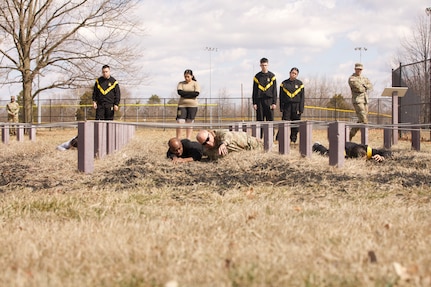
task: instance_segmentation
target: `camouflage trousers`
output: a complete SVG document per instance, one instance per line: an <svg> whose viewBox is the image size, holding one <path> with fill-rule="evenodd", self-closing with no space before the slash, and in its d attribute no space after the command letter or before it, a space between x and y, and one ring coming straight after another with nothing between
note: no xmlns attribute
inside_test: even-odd
<svg viewBox="0 0 431 287"><path fill-rule="evenodd" d="M368 111L368 104L366 103L354 103L353 106L354 104L355 111L358 118L358 121L356 122L361 123L368 124L368 117L367 119ZM356 134L359 130L359 128L355 127L350 130L349 138L350 142L352 139Z"/></svg>
<svg viewBox="0 0 431 287"><path fill-rule="evenodd" d="M11 123L18 123L18 115L14 116L8 116L8 122ZM12 135L16 135L16 126L14 125L10 125L9 128L9 134Z"/></svg>

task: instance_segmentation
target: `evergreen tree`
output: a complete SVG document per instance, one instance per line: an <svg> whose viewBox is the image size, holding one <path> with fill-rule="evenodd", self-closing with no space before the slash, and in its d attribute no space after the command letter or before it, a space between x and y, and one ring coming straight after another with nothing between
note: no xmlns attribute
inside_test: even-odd
<svg viewBox="0 0 431 287"><path fill-rule="evenodd" d="M76 121L94 120L95 118L95 110L93 109L92 92L90 91L86 91L80 98L79 107L76 112Z"/></svg>
<svg viewBox="0 0 431 287"><path fill-rule="evenodd" d="M331 108L345 110L351 110L352 108L351 104L348 103L341 94L335 94L330 100L327 105L328 108Z"/></svg>

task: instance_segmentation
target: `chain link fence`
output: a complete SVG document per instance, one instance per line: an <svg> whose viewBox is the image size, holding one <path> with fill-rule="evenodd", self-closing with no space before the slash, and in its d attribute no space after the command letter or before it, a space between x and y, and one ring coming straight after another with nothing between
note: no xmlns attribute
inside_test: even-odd
<svg viewBox="0 0 431 287"><path fill-rule="evenodd" d="M392 70L392 87L408 87L406 95L399 98L399 106L398 115L400 123L425 124L431 123L431 95L430 90L431 64L428 60L402 65L400 62L399 68Z"/></svg>
<svg viewBox="0 0 431 287"><path fill-rule="evenodd" d="M221 98L215 99L199 98L199 104L196 122L213 123L251 121L255 121L255 113L252 107L252 102L250 98L245 99L237 98ZM130 98L121 100L120 109L115 116L117 120L131 122L155 122L166 123L175 122L177 107L177 103L172 103L172 99L164 98L160 98L160 102L152 103L150 98ZM33 112L34 123L72 122L82 120L94 120L94 110L92 105L80 105L80 100L60 100L54 99L42 100L38 101L40 108L34 105ZM343 121L356 122L356 116L353 108L349 109L342 109L337 107L327 108L331 98L307 98L305 102L305 110L302 116L302 120L333 121ZM380 98L376 99L370 99L369 108L369 119L370 123L381 124L391 124L391 98ZM0 101L0 122L7 122L7 113L5 107L8 101ZM281 119L281 113L277 107L275 117L276 121ZM346 99L346 102L350 103L350 99Z"/></svg>

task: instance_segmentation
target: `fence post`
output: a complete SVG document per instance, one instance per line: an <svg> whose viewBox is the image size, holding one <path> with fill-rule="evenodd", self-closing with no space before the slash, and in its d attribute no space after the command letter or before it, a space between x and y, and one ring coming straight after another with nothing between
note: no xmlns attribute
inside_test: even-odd
<svg viewBox="0 0 431 287"><path fill-rule="evenodd" d="M251 125L252 129L252 136L256 137L257 138L261 138L261 124L259 123L254 123Z"/></svg>
<svg viewBox="0 0 431 287"><path fill-rule="evenodd" d="M411 133L411 137L412 143L411 141L412 146L412 150L413 149L417 151L420 151L420 128L418 128L412 127Z"/></svg>
<svg viewBox="0 0 431 287"><path fill-rule="evenodd" d="M273 127L273 123L266 123L261 126L263 126L264 140L264 149L265 151L269 151L272 147L273 143L273 132L274 128Z"/></svg>
<svg viewBox="0 0 431 287"><path fill-rule="evenodd" d="M351 128L350 126L346 125L345 128L345 142L349 142L350 140L349 136Z"/></svg>
<svg viewBox="0 0 431 287"><path fill-rule="evenodd" d="M392 129L390 128L384 128L384 148L389 149L392 147Z"/></svg>
<svg viewBox="0 0 431 287"><path fill-rule="evenodd" d="M242 131L249 133L248 132L249 127L247 123L243 122L242 125Z"/></svg>
<svg viewBox="0 0 431 287"><path fill-rule="evenodd" d="M304 121L306 122L301 122L299 123L300 143L300 148L299 146L301 156L306 157L311 157L312 151L312 122Z"/></svg>
<svg viewBox="0 0 431 287"><path fill-rule="evenodd" d="M94 170L94 122L88 121L90 122L79 122L78 125L78 170L85 173L92 173Z"/></svg>
<svg viewBox="0 0 431 287"><path fill-rule="evenodd" d="M339 122L329 123L328 131L329 145L329 164L332 166L343 167L345 159L344 153L345 155L345 123Z"/></svg>
<svg viewBox="0 0 431 287"><path fill-rule="evenodd" d="M103 158L107 153L107 146L106 139L107 141L106 132L106 124L105 122L95 121L94 124L94 157L99 158Z"/></svg>
<svg viewBox="0 0 431 287"><path fill-rule="evenodd" d="M16 137L17 135L17 140L20 142L24 141L24 126L22 125L16 125L15 128L16 132L17 130Z"/></svg>
<svg viewBox="0 0 431 287"><path fill-rule="evenodd" d="M290 152L290 122L283 122L278 124L278 137L279 153L282 154L289 154Z"/></svg>
<svg viewBox="0 0 431 287"><path fill-rule="evenodd" d="M360 128L361 134L361 144L367 145L368 143L368 127L362 127Z"/></svg>
<svg viewBox="0 0 431 287"><path fill-rule="evenodd" d="M107 124L107 138L106 136L107 144L107 153L108 155L113 153L115 150L115 123L111 122L110 122L108 123Z"/></svg>
<svg viewBox="0 0 431 287"><path fill-rule="evenodd" d="M9 126L7 125L3 125L2 128L2 140L3 144L9 144L10 137L9 130Z"/></svg>
<svg viewBox="0 0 431 287"><path fill-rule="evenodd" d="M392 142L394 145L398 144L398 126L399 122L398 113L398 96L393 95L392 98L392 123L394 126L394 127L392 131Z"/></svg>
<svg viewBox="0 0 431 287"><path fill-rule="evenodd" d="M30 141L34 141L32 142L36 141L36 127L32 125L30 129L29 136Z"/></svg>

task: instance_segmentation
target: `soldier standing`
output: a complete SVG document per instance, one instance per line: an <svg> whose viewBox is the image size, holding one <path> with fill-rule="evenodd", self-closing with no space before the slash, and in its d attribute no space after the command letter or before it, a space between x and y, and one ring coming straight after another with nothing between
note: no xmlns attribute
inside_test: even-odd
<svg viewBox="0 0 431 287"><path fill-rule="evenodd" d="M368 93L373 87L369 79L361 75L364 66L360 63L355 63L355 72L348 78L348 83L350 87L352 95L352 102L355 109L358 120L358 123L362 123L367 124L369 119L367 118L368 112ZM350 142L360 128L352 128L349 135Z"/></svg>
<svg viewBox="0 0 431 287"><path fill-rule="evenodd" d="M96 120L114 120L114 112L118 110L121 97L119 84L118 84L117 80L110 75L110 68L107 64L102 67L102 76L97 79L94 86L92 98L93 102L93 108L96 109Z"/></svg>
<svg viewBox="0 0 431 287"><path fill-rule="evenodd" d="M10 102L6 105L6 107L8 115L8 122L11 123L18 123L19 121L19 104L16 102L15 97L16 96L11 96ZM10 128L10 135L16 135L16 130L15 125L11 125Z"/></svg>
<svg viewBox="0 0 431 287"><path fill-rule="evenodd" d="M261 58L260 63L261 71L255 75L253 85L253 92L252 97L253 107L256 112L256 121L274 121L274 111L276 107L277 97L277 89L276 78L274 74L268 70L268 58Z"/></svg>
<svg viewBox="0 0 431 287"><path fill-rule="evenodd" d="M290 77L282 82L280 89L280 109L282 113L282 120L292 121L297 120L301 120L301 115L304 111L305 94L303 82L296 78L298 77L299 69L294 66L290 71ZM298 127L292 127L291 130L290 139L292 143L296 143L298 131Z"/></svg>

